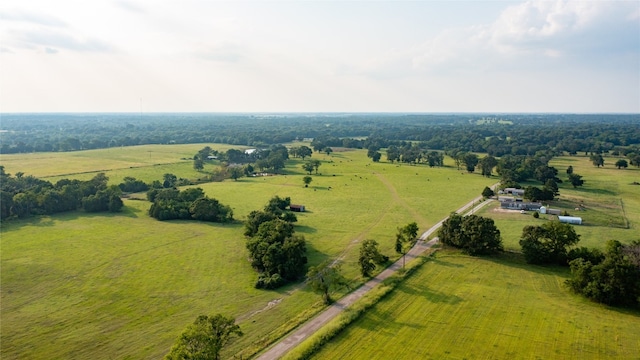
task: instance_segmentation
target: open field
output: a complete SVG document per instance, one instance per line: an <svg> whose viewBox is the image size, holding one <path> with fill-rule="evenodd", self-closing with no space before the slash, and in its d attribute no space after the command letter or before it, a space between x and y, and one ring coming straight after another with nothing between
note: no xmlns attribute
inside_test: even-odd
<svg viewBox="0 0 640 360"><path fill-rule="evenodd" d="M562 285L568 274L566 269L527 266L513 256L506 255L499 258L476 258L459 255L454 252L444 251L425 264L405 282L342 332L312 358L319 359L445 359L571 359L636 359L640 351L640 339L637 335L640 324L640 312L614 309L590 302L570 292Z"/></svg>
<svg viewBox="0 0 640 360"><path fill-rule="evenodd" d="M552 160L551 165L557 168L561 179L566 180L566 168L572 164L575 173L582 175L586 181L584 185L575 189L566 181L560 184L560 201L550 202L551 207L568 211L571 215L583 217L584 225L574 227L577 233L581 235L581 240L577 246L595 247L603 249L607 240L614 239L626 243L630 241L640 239L640 185L631 185L635 181L640 182L640 169L633 167L623 170L619 170L612 165L616 160L612 158L605 158L605 168L597 168L593 166L587 157L560 157ZM519 251L520 247L518 242L524 226L529 225L539 225L546 221L558 218L550 215L541 215L540 219L532 218L532 211L522 215L517 211L495 211L500 208L497 203L480 211L479 215L487 216L493 218L503 237L505 248ZM581 204L585 207L585 211L574 210Z"/></svg>
<svg viewBox="0 0 640 360"><path fill-rule="evenodd" d="M2 359L35 358L158 358L165 354L181 330L199 314L220 312L237 318L246 335L230 345L226 355L236 354L277 329L280 325L310 310L320 297L295 284L277 291L259 291L252 288L256 275L247 262L241 224L222 225L191 222L159 222L147 216L148 201L126 200L124 213L91 215L81 212L2 223L2 292ZM382 252L394 258L393 244L396 227L415 220L423 230L468 201L497 180L462 173L453 167L435 168L370 162L363 150L337 152L330 156L313 154L324 162L309 188L303 188L301 161L292 161L282 175L200 185L208 194L233 207L236 218L241 220L252 210L260 208L274 195L291 196L292 202L304 204L310 211L300 215L296 230L307 238L310 266L328 258L344 258L343 273L355 282L361 282L356 265L359 241L370 238L380 242ZM49 154L39 165L30 153L22 163L18 156L1 158L8 173L37 174L17 165L24 164L51 176L74 172L105 171L113 184L116 177L133 176L130 172L158 168L156 160L129 170L123 164L126 153L110 158L111 148L98 155L81 157L82 152ZM191 156L206 144L196 144L180 153L170 152L166 163L171 164L178 158ZM68 153L80 157L70 171L63 167ZM175 171L162 171L147 181L161 177L164 172L172 172L180 177L191 176ZM136 147L135 151L143 156L149 147Z"/></svg>
<svg viewBox="0 0 640 360"><path fill-rule="evenodd" d="M121 183L124 176L131 176L147 182L161 179L164 173L173 173L185 178L196 178L202 175L193 169L193 161L184 159L192 159L195 154L207 144L181 144L179 145L148 145L68 152L17 154L2 154L1 162L7 172L13 174L20 172L54 182L62 178L74 178L84 180L88 180L100 172L104 172L114 184ZM216 144L214 148L220 151L225 151L233 146ZM207 165L205 171L210 169L211 165Z"/></svg>

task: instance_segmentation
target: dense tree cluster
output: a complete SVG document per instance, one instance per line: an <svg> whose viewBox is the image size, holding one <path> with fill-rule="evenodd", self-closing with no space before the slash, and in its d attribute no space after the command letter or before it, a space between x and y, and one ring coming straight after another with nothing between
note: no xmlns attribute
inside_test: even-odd
<svg viewBox="0 0 640 360"><path fill-rule="evenodd" d="M525 226L522 233L520 243L525 260L529 263L536 264L548 264L567 265L568 256L570 247L578 243L580 239L580 235L578 235L570 224L562 223L558 221L552 221L539 226Z"/></svg>
<svg viewBox="0 0 640 360"><path fill-rule="evenodd" d="M469 152L484 152L496 157L507 155L532 155L541 150L551 149L569 154L615 152L625 154L634 166L640 166L640 150L636 148L628 154L624 149L640 142L640 125L635 114L547 114L501 114L499 121L485 114L325 114L310 115L288 114L274 116L243 114L157 114L141 116L137 114L3 114L3 130L0 134L0 153L22 153L38 151L68 151L149 144L200 143L223 143L261 148L305 138L313 138L312 149L319 152L331 147L368 148L373 145L379 149L393 145L399 148L418 142L422 148L439 150L454 149ZM403 161L412 162L413 155L408 151ZM230 162L238 162L232 155Z"/></svg>
<svg viewBox="0 0 640 360"><path fill-rule="evenodd" d="M306 251L306 242L303 236L295 235L293 222L297 221L295 214L285 210L290 204L290 197L282 198L275 196L268 202L263 211L251 211L245 223L245 235L249 237L246 244L251 262L252 267L256 269L260 274L256 283L256 288L262 288L271 289L279 287L287 282L296 280L304 275L304 269L307 262Z"/></svg>
<svg viewBox="0 0 640 360"><path fill-rule="evenodd" d="M229 206L221 204L218 200L206 197L202 188L191 188L181 191L174 188L165 188L159 189L155 188L146 193L149 201L153 202L149 210L149 215L152 217L162 221L179 219L186 220L193 219L203 221L225 223L233 220L233 211Z"/></svg>
<svg viewBox="0 0 640 360"><path fill-rule="evenodd" d="M271 198L263 210L253 210L247 217L247 219L244 224L245 228L244 235L248 237L252 237L256 235L261 224L272 220L279 219L292 223L297 221L296 215L287 209L291 204L290 197L281 198L281 197L277 195Z"/></svg>
<svg viewBox="0 0 640 360"><path fill-rule="evenodd" d="M499 231L495 225L493 219L472 215L463 216L456 213L452 213L447 220L445 220L438 232L438 237L442 243L461 249L466 253L473 256L488 254L503 250L502 240Z"/></svg>
<svg viewBox="0 0 640 360"><path fill-rule="evenodd" d="M118 186L107 186L108 179L102 172L89 181L62 179L53 184L30 175L25 177L23 173L18 173L14 176L5 172L4 167L0 165L0 219L4 220L14 217L22 218L34 215L48 215L57 213L82 209L88 212L99 212L104 211L119 212L124 205L120 197L121 191Z"/></svg>
<svg viewBox="0 0 640 360"><path fill-rule="evenodd" d="M636 241L629 245L624 245L617 241L611 239L607 244L604 256L588 256L576 258L569 263L571 270L571 277L566 283L573 291L593 300L609 305L637 305L640 301L640 242Z"/></svg>
<svg viewBox="0 0 640 360"><path fill-rule="evenodd" d="M129 176L123 178L123 182L118 185L121 191L125 193L129 193L144 192L149 190L150 186L146 183L133 177L127 177Z"/></svg>

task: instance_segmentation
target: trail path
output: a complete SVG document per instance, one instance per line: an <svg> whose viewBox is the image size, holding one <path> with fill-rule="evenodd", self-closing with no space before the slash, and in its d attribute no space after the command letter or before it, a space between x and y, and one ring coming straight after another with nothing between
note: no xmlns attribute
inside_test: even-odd
<svg viewBox="0 0 640 360"><path fill-rule="evenodd" d="M376 276L354 291L334 303L325 310L288 335L259 356L256 360L269 360L281 358L285 354L317 331L328 322L336 317L346 308L362 297L369 291L384 280L393 274L402 267L403 259L400 259ZM434 238L428 242L424 242L441 227L446 218L440 221L422 234L416 243L406 255L406 261L410 261L417 257L437 243L438 239ZM481 202L482 197L478 197L461 207L455 212L460 213L467 211L472 214L482 207L491 202L491 200ZM496 187L497 184L491 187Z"/></svg>

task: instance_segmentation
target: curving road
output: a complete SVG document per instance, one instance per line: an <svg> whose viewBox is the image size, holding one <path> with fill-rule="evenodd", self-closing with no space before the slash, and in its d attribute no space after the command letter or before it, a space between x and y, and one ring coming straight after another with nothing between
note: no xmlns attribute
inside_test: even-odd
<svg viewBox="0 0 640 360"><path fill-rule="evenodd" d="M257 360L267 360L278 359L317 331L323 326L338 315L346 308L362 297L370 290L385 279L395 273L398 269L402 268L403 260L401 257L400 259L360 287L334 303L325 310L282 339L259 356ZM429 241L425 241L439 229L447 218L444 218L422 234L416 243L405 256L407 261L414 259L423 253L437 243L437 237ZM457 210L456 213L473 213L492 201L490 200L482 202L482 196L474 199ZM497 184L492 186L495 190Z"/></svg>

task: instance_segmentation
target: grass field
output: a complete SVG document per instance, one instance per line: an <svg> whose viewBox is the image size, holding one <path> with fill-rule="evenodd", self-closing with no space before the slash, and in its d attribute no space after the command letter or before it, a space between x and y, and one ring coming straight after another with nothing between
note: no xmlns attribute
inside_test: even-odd
<svg viewBox="0 0 640 360"><path fill-rule="evenodd" d="M200 314L222 313L236 317L246 335L229 346L226 355L237 354L275 331L283 324L309 313L320 297L297 284L275 291L258 291L252 287L257 275L248 265L241 224L222 225L191 222L159 222L147 216L148 201L126 200L124 213L90 215L81 212L2 223L1 244L2 321L1 336L3 359L106 358L155 359L165 354L180 332ZM208 194L233 207L236 218L241 220L252 210L261 208L272 195L290 196L293 203L303 203L309 211L300 215L296 230L307 238L311 266L327 258L343 258L344 274L355 282L361 281L356 265L359 242L364 239L375 239L380 243L382 252L394 258L393 244L396 227L415 220L424 230L480 193L483 188L497 180L460 173L448 159L448 167L430 169L426 167L370 162L364 150L336 152L331 156L313 154L323 162L309 189L303 187L301 161L292 161L282 175L200 185ZM103 170L115 184L124 176L134 176L147 181L160 178L165 171L190 178L191 162L178 159L191 156L206 143L186 146L150 146L71 153L37 154L2 156L2 164L9 173L21 172L42 176L82 178ZM152 160L135 160L150 153ZM168 148L164 157L158 154Z"/></svg>
<svg viewBox="0 0 640 360"><path fill-rule="evenodd" d="M566 168L572 164L575 173L582 175L585 182L584 186L575 189L566 181L560 185L560 197L559 201L550 202L551 207L568 211L571 215L583 217L584 225L574 227L577 233L581 235L581 240L577 246L596 247L603 250L607 240L614 239L626 243L633 240L640 240L640 186L631 184L635 181L640 183L640 169L634 167L622 170L612 167L616 160L612 158L606 158L604 168L598 168L592 165L587 157L562 157L552 160L551 165L559 170L561 179L566 180ZM539 220L532 217L532 211L521 215L519 211L505 212L497 211L500 204L496 203L479 211L479 215L486 216L493 218L503 237L505 248L515 250L521 249L518 242L522 233L522 228L527 225L540 225L546 221L557 219L557 217L542 215ZM584 205L585 211L575 211L580 204Z"/></svg>
<svg viewBox="0 0 640 360"><path fill-rule="evenodd" d="M400 286L342 332L312 358L317 359L566 359L637 359L640 352L640 312L615 309L589 302L569 292L562 284L567 276L567 269L536 267L525 265L511 254L498 258L475 258L459 255L453 252L440 252L433 261L428 262Z"/></svg>
<svg viewBox="0 0 640 360"><path fill-rule="evenodd" d="M123 177L130 176L148 182L161 179L164 173L173 173L184 178L194 179L203 175L193 169L193 161L183 159L192 159L195 154L207 144L180 144L178 145L148 145L68 152L19 154L2 154L1 162L6 172L13 174L20 172L54 182L62 178L72 178L84 180L88 180L100 172L104 172L109 178L111 182L117 184L121 182ZM216 144L215 149L221 151L225 151L233 146ZM205 171L210 170L211 165L205 165Z"/></svg>

